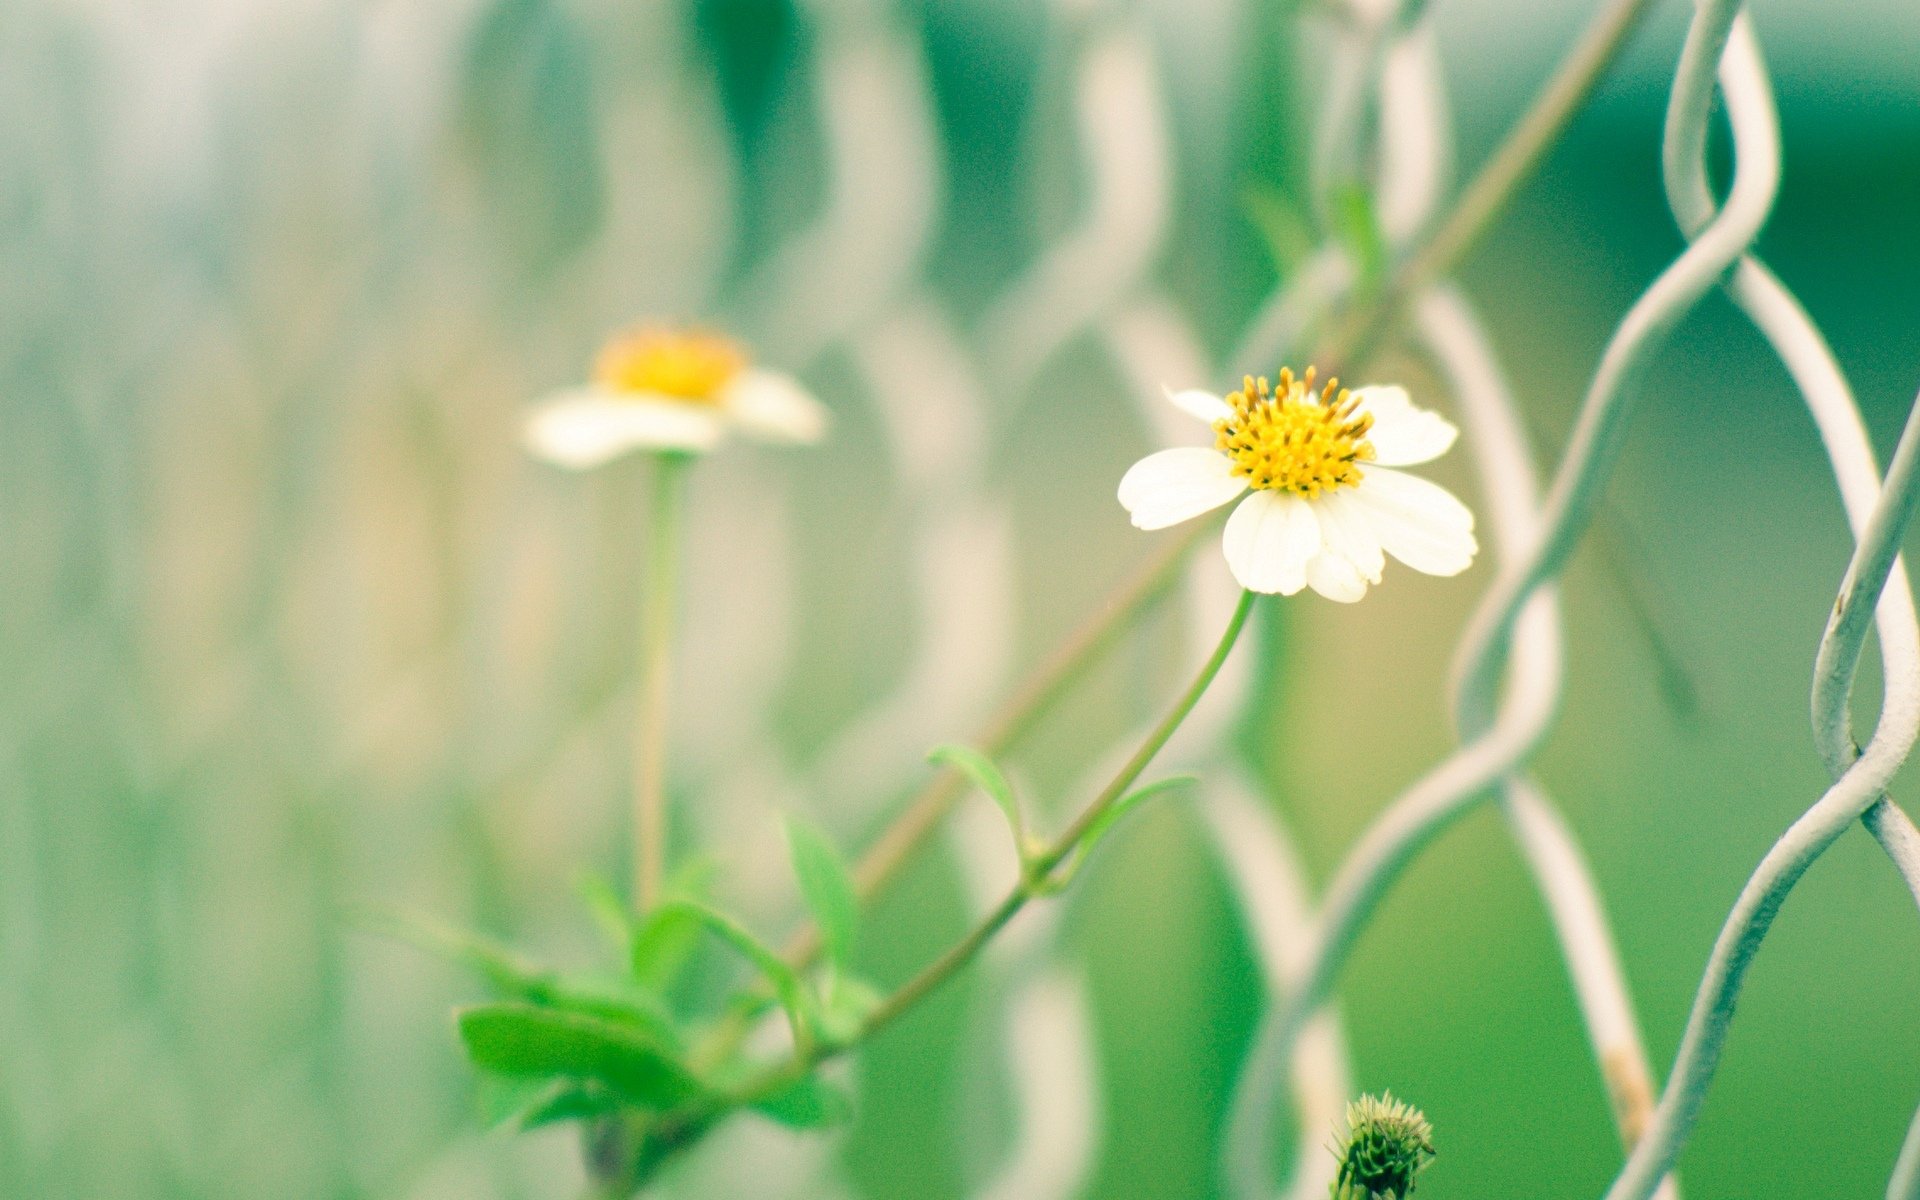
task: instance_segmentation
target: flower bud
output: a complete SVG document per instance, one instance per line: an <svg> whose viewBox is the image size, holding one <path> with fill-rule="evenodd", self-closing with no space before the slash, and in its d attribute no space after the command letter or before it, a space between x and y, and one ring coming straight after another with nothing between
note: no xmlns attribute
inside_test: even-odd
<svg viewBox="0 0 1920 1200"><path fill-rule="evenodd" d="M1417 1176L1435 1156L1431 1126L1420 1110L1397 1100L1388 1092L1381 1097L1365 1096L1347 1106L1346 1133L1335 1148L1340 1163L1331 1190L1332 1200L1403 1200L1414 1191Z"/></svg>

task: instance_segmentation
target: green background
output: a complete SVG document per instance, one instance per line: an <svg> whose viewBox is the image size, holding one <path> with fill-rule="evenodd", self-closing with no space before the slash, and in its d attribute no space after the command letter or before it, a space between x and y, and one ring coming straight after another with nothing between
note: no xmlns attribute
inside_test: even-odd
<svg viewBox="0 0 1920 1200"><path fill-rule="evenodd" d="M544 1197L571 1191L569 1137L481 1135L445 1010L479 991L455 970L353 930L354 904L402 904L480 927L562 960L592 952L570 879L584 867L618 877L641 476L627 468L568 478L523 461L515 431L528 400L579 375L602 334L636 316L690 314L756 332L756 271L820 210L829 169L813 95L822 10L766 0L418 5L195 3L160 13L23 0L0 12L0 940L0 1194L27 1197ZM1606 553L1584 549L1567 579L1568 690L1538 773L1579 831L1604 889L1658 1072L1668 1064L1712 936L1757 858L1824 786L1806 715L1812 656L1850 545L1813 429L1768 348L1721 297L1710 298L1663 349L1611 493ZM1435 845L1389 896L1340 983L1357 1084L1420 1102L1442 1151L1421 1195L1598 1196L1620 1155L1545 917L1494 813L1479 812ZM1682 1173L1689 1197L1878 1196L1920 1092L1920 931L1911 902L1871 839L1853 832L1803 880L1760 956ZM1175 802L1124 830L1067 903L1066 947L1091 982L1104 1092L1097 1197L1211 1197L1218 1124L1259 1003L1256 965L1199 823ZM1920 20L1902 6L1803 3L1758 13L1781 105L1787 174L1761 250L1828 332L1884 454L1920 381ZM676 800L701 806L702 764L726 758L728 701L765 703L777 759L799 769L901 673L916 630L913 537L874 408L841 350L806 368L839 421L831 445L806 455L739 450L696 488L723 533L777 508L791 534L791 651L722 689L702 651L738 648L724 630L686 652L684 711L703 718ZM1550 463L1613 323L1680 246L1658 191L1659 124L1686 6L1666 3L1463 271ZM1399 569L1358 609L1306 597L1271 605L1256 646L1265 700L1243 735L1318 882L1372 816L1452 745L1443 695L1449 650L1490 570L1450 581ZM1144 5L1177 152L1172 231L1152 277L1220 356L1285 267L1248 213L1299 207L1319 43L1313 11L1229 3ZM963 330L1072 222L1081 191L1068 105L1079 34L1058 11L1021 0L925 0L873 8L925 56L947 185L926 286ZM1111 503L1112 482L1150 441L1100 345L1076 338L1020 397L995 395L988 481L1016 516L1018 608L1012 662L1031 663L1153 548ZM1008 1133L979 1007L1003 998L969 984L949 989L861 1056L862 1117L836 1154L861 1195L938 1199L978 1185ZM1488 152L1584 18L1575 8L1435 3L1464 164ZM1184 643L1164 616L1103 667L1016 764L1059 821L1082 768L1171 692ZM930 855L871 919L868 968L896 981L961 930L965 910L952 860ZM884 799L787 794L776 775L719 832L761 846L791 803L854 839ZM727 617L761 586L753 547L697 542L689 607ZM716 844L751 921L785 929L778 861ZM725 205L707 242L680 240L710 203ZM1384 361L1442 407L1416 363ZM1461 455L1435 474L1473 498Z"/></svg>

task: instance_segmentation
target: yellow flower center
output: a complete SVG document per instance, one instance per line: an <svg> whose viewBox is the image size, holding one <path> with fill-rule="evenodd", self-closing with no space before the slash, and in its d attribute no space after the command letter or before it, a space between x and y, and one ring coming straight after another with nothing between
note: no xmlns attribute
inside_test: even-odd
<svg viewBox="0 0 1920 1200"><path fill-rule="evenodd" d="M1358 401L1332 377L1316 396L1312 366L1300 378L1284 367L1274 388L1266 378L1245 377L1242 389L1225 397L1233 412L1214 424L1217 448L1231 459L1233 475L1245 477L1254 489L1289 491L1308 500L1335 489L1360 483L1359 463L1372 460L1376 452L1366 436L1374 421L1371 415L1358 410Z"/></svg>
<svg viewBox="0 0 1920 1200"><path fill-rule="evenodd" d="M625 333L611 340L599 354L594 373L595 381L603 387L622 393L651 393L699 404L717 404L725 387L746 367L746 355L737 345L722 336L698 331L679 331L648 327Z"/></svg>

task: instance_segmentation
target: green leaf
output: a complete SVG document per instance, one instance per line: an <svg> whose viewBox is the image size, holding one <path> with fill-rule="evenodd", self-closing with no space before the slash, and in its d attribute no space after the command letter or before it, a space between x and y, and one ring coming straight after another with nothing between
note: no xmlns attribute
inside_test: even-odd
<svg viewBox="0 0 1920 1200"><path fill-rule="evenodd" d="M884 995L868 982L837 972L829 981L824 999L822 1021L827 1040L836 1044L847 1044L855 1037L869 1016L883 1001Z"/></svg>
<svg viewBox="0 0 1920 1200"><path fill-rule="evenodd" d="M617 1111L621 1106L619 1098L607 1090L590 1086L566 1084L550 1091L535 1103L527 1107L518 1117L519 1129L531 1130L563 1121L595 1118Z"/></svg>
<svg viewBox="0 0 1920 1200"><path fill-rule="evenodd" d="M592 975L564 974L535 966L496 943L419 916L370 911L359 914L359 922L368 929L401 940L477 972L499 995L543 1007L576 1012L630 1026L665 1046L677 1048L681 1039L671 1013L656 992L622 979L607 980Z"/></svg>
<svg viewBox="0 0 1920 1200"><path fill-rule="evenodd" d="M483 1127L491 1129L510 1124L524 1131L563 1121L601 1116L619 1109L622 1101L615 1093L595 1083L571 1080L555 1080L543 1077L510 1077L484 1071L479 1074L478 1100Z"/></svg>
<svg viewBox="0 0 1920 1200"><path fill-rule="evenodd" d="M1072 859L1045 889L1049 892L1057 892L1069 885L1102 840L1122 821L1146 802L1167 792L1197 783L1197 777L1190 775L1175 775L1145 786L1123 796L1090 825L1081 839Z"/></svg>
<svg viewBox="0 0 1920 1200"><path fill-rule="evenodd" d="M510 1077L592 1079L606 1085L630 1103L655 1110L677 1104L704 1091L697 1079L662 1046L632 1028L588 1015L513 1002L470 1007L456 1011L456 1025L470 1060L483 1069Z"/></svg>
<svg viewBox="0 0 1920 1200"><path fill-rule="evenodd" d="M665 923L692 922L718 938L754 966L772 988L788 1017L796 1047L806 1048L812 1045L822 1027L817 1007L811 994L797 973L778 954L732 918L709 906L694 900L675 899L658 906L653 919Z"/></svg>
<svg viewBox="0 0 1920 1200"><path fill-rule="evenodd" d="M641 985L663 995L672 986L698 943L702 927L699 921L670 908L664 910L657 908L634 929L629 954L630 972ZM710 856L699 856L688 861L675 871L666 890L668 896L698 900L707 896L718 866Z"/></svg>
<svg viewBox="0 0 1920 1200"><path fill-rule="evenodd" d="M476 972L504 994L527 997L548 987L550 974L497 943L419 915L367 908L358 910L352 919L365 930L401 941Z"/></svg>
<svg viewBox="0 0 1920 1200"><path fill-rule="evenodd" d="M859 904L856 888L845 859L839 850L816 825L790 815L786 824L792 862L803 897L818 923L831 961L842 968L851 962L859 923Z"/></svg>
<svg viewBox="0 0 1920 1200"><path fill-rule="evenodd" d="M630 961L631 973L643 986L666 987L675 979L697 943L702 927L697 919L669 903L652 911L634 933Z"/></svg>
<svg viewBox="0 0 1920 1200"><path fill-rule="evenodd" d="M813 1129L842 1124L852 1118L853 1102L845 1089L813 1073L776 1094L754 1103L752 1108L780 1123L798 1129Z"/></svg>
<svg viewBox="0 0 1920 1200"><path fill-rule="evenodd" d="M605 878L593 872L583 872L576 879L576 890L604 938L622 953L628 953L635 933L631 914L622 898Z"/></svg>
<svg viewBox="0 0 1920 1200"><path fill-rule="evenodd" d="M1024 861L1027 855L1026 830L1018 799L1010 783L995 763L984 754L963 745L946 744L935 748L928 755L929 760L959 771L1000 808L1009 825L1017 851Z"/></svg>
<svg viewBox="0 0 1920 1200"><path fill-rule="evenodd" d="M545 1101L554 1089L553 1082L543 1078L511 1077L484 1071L478 1073L475 1096L480 1122L484 1128L491 1129L521 1119L529 1109Z"/></svg>
<svg viewBox="0 0 1920 1200"><path fill-rule="evenodd" d="M524 998L546 1006L572 1011L631 1026L668 1048L678 1050L681 1044L681 1036L672 1013L657 995L623 977L571 973L551 976L543 990Z"/></svg>

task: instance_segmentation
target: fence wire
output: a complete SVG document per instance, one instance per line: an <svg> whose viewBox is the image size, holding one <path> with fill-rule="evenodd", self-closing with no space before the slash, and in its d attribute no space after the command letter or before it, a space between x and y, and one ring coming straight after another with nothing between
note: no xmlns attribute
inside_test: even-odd
<svg viewBox="0 0 1920 1200"><path fill-rule="evenodd" d="M701 666L677 727L689 841L726 846L732 899L767 923L794 912L774 816L809 807L849 838L875 826L922 769L920 754L975 724L1041 626L1006 447L1082 402L1165 441L1162 383L1218 383L1305 352L1368 282L1338 218L1341 190L1359 184L1392 254L1415 248L1448 199L1452 151L1433 5L1353 2L1308 14L1317 42L1267 44L1251 57L1324 72L1307 159L1306 246L1278 287L1229 323L1203 313L1181 259L1184 207L1235 182L1175 43L1224 53L1257 5L1058 2L960 55L998 80L1045 68L1020 145L1039 182L1024 203L975 176L1006 126L951 115L981 89L938 74L931 13L867 0L772 5L791 28L752 43L763 61L719 56L727 5L499 2L449 6L207 6L201 24L72 3L23 4L0 47L7 158L0 322L8 331L3 556L4 673L0 745L0 1182L21 1195L549 1197L580 1184L570 1147L470 1135L466 1085L437 1021L459 985L433 965L346 936L338 912L367 891L583 951L566 877L617 843L639 513L624 475L561 487L518 459L518 405L586 360L599 333L643 312L718 312L776 361L835 386L839 439L814 466L716 460L697 493L685 659ZM1472 301L1448 279L1404 299L1411 332L1466 425L1499 572L1461 640L1451 697L1462 744L1373 820L1317 898L1268 778L1232 744L1271 660L1237 659L1166 755L1208 777L1197 811L1267 993L1221 1143L1226 1186L1238 1197L1322 1195L1333 1173L1326 1135L1358 1078L1332 997L1386 890L1474 804L1495 799L1550 918L1628 1162L1608 1200L1679 1195L1671 1173L1710 1084L1747 966L1796 880L1859 819L1920 901L1920 834L1885 792L1920 731L1920 629L1898 547L1914 508L1920 435L1910 421L1883 485L1853 392L1812 318L1751 251L1783 177L1771 85L1739 4L1701 0L1675 74L1663 152L1669 203L1688 246L1631 307L1606 348L1544 497L1513 395ZM1605 902L1571 824L1530 769L1564 691L1559 583L1604 494L1654 354L1716 285L1765 336L1808 404L1857 542L1814 672L1814 745L1836 782L1763 859L1720 935L1670 1076L1657 1088ZM986 964L962 1053L996 1048L1006 1129L956 1113L954 1140L987 1147L969 1194L992 1200L1060 1200L1092 1191L1114 1132L1103 1102L1098 1003L1058 911L1025 916ZM861 1195L845 1143L744 1129L673 1186L678 1195ZM1200 554L1182 577L1179 629L1127 678L1151 683L1159 659L1209 643L1235 598L1217 561ZM974 906L991 902L997 830L963 817L948 845ZM1869 627L1877 633L1885 693L1873 735L1856 746L1849 701ZM1003 267L951 282L955 223L1020 225L975 251ZM1732 187L1717 202L1706 180L1715 74L1732 132ZM1888 1181L1888 1200L1920 1200L1920 1113ZM1125 699L1092 709L1110 726L1141 716ZM1296 1137L1283 1155L1272 1143L1285 1107Z"/></svg>

